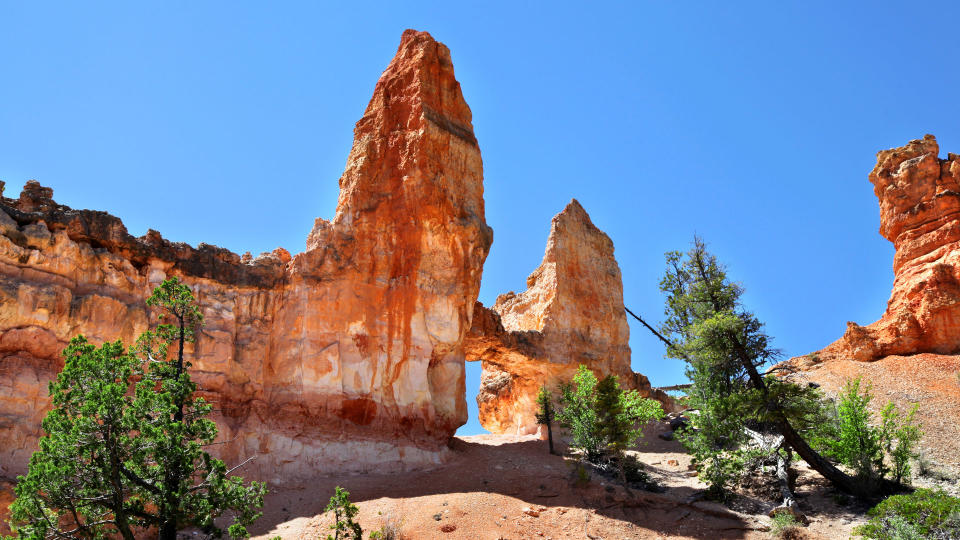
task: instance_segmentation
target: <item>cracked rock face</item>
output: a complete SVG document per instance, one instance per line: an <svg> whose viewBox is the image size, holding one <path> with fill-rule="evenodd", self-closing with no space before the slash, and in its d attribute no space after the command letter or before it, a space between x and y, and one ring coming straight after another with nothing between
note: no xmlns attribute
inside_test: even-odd
<svg viewBox="0 0 960 540"><path fill-rule="evenodd" d="M60 350L72 336L82 332L95 342L120 339L130 344L151 322L143 300L166 277L179 276L194 290L206 317L203 330L190 352L194 376L208 399L217 403L223 457L233 462L258 454L243 476L294 483L324 472L427 465L441 460L449 438L466 420L463 338L470 327L484 263L493 235L485 222L481 155L447 49L426 33L407 30L354 133L354 142L341 183L336 216L330 221L318 219L307 241L307 251L293 256L281 248L255 258L202 244L197 248L169 242L153 231L138 239L129 235L120 220L102 212L72 210L54 202L52 190L30 181L19 199L3 199L0 208L0 429L0 476L22 473L40 435L40 421L48 408L47 384L61 368Z"/></svg>
<svg viewBox="0 0 960 540"><path fill-rule="evenodd" d="M628 325L624 308L621 272L614 256L614 246L609 237L595 226L579 202L573 200L552 221L543 263L527 278L527 289L520 294L508 293L500 296L490 310L478 305L467 343L468 359L482 361L481 389L478 398L481 424L493 433L529 434L538 432L536 395L543 384L553 391L559 382L570 380L582 363L601 377L609 374L618 375L622 387L637 389L644 397L654 397L669 406L670 400L664 393L653 391L646 377L631 371Z"/></svg>
<svg viewBox="0 0 960 540"><path fill-rule="evenodd" d="M886 311L880 320L865 327L850 322L843 337L816 354L822 360L837 358L861 361L873 361L887 356L923 353L960 354L960 156L950 153L945 160L938 157L939 147L932 134L904 146L879 152L876 166L869 176L880 205L880 233L895 245L894 284Z"/></svg>

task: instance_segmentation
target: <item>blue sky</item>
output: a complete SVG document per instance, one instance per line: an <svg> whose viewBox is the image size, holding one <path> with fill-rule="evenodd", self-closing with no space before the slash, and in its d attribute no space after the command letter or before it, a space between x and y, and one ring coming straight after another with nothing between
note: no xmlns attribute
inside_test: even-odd
<svg viewBox="0 0 960 540"><path fill-rule="evenodd" d="M866 325L882 315L892 282L892 245L878 235L878 206L867 178L877 152L932 132L945 152L960 152L960 45L957 3L891 3L781 2L479 3L371 3L360 6L253 2L22 3L0 0L0 178L8 183L8 195L32 177L54 188L56 200L74 207L104 210L121 217L134 235L153 227L172 240L218 244L234 251L302 250L314 218L333 216L339 179L352 141L352 130L406 28L424 29L449 46L484 156L487 218L496 235L484 272L480 299L489 306L500 292L523 289L526 276L540 263L551 218L574 196L613 240L623 274L626 305L655 323L663 314L658 286L665 251L686 248L695 233L701 235L747 289L745 300L788 356L808 353L840 337L848 319ZM633 367L659 385L681 382L683 370L640 325L632 325ZM479 367L472 363L467 387L472 420L460 433L478 431L474 399Z"/></svg>

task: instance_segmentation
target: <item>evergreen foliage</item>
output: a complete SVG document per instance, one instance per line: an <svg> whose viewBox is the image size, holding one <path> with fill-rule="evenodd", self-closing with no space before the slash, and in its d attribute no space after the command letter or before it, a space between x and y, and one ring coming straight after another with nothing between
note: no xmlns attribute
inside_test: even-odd
<svg viewBox="0 0 960 540"><path fill-rule="evenodd" d="M804 438L814 436L826 413L822 398L816 391L760 374L761 367L781 357L780 351L772 347L760 321L741 304L743 288L728 279L725 269L699 238L695 238L692 247L687 253L671 252L666 254L667 270L659 286L666 295L665 316L658 336L667 343L667 356L687 362L687 375L693 385L687 389L689 407L698 410L692 417L693 428L678 437L693 456L701 478L709 484L711 495L724 499L727 488L742 468L746 427L783 435L783 446L792 448L815 469L844 490L857 490L852 480L811 448Z"/></svg>
<svg viewBox="0 0 960 540"><path fill-rule="evenodd" d="M326 540L362 540L362 529L360 525L352 520L359 512L358 507L350 502L349 497L350 493L339 486L335 486L335 493L330 499L324 511L327 512L334 511L335 523L329 527L334 530L334 535L328 535Z"/></svg>
<svg viewBox="0 0 960 540"><path fill-rule="evenodd" d="M153 531L163 540L174 540L178 528L195 527L215 538L224 534L215 520L226 512L234 515L227 532L233 537L247 537L246 527L260 515L255 509L261 506L266 487L257 481L245 486L242 478L232 476L224 463L203 450L217 438L216 424L205 418L212 408L204 399L193 396L197 386L191 381L183 355L184 343L191 341L202 317L189 289L175 278L163 282L146 303L163 309L163 318L172 318L174 324L163 324L141 337L135 350L126 350L120 341L94 346L82 336L74 337L64 352L65 367L50 386L53 407L41 424L46 434L39 441L39 450L32 456L27 475L18 477L15 502L11 506L12 524L20 539L121 537L130 540L144 531ZM177 345L177 352L169 351L170 345Z"/></svg>
<svg viewBox="0 0 960 540"><path fill-rule="evenodd" d="M929 539L953 539L960 538L960 498L950 496L941 490L919 489L910 494L891 496L869 511L870 521L856 529L856 533L868 539L885 540Z"/></svg>
<svg viewBox="0 0 960 540"><path fill-rule="evenodd" d="M601 381L587 368L582 364L572 381L560 385L560 407L556 413L559 422L570 430L572 440L570 446L582 451L587 461L598 463L605 458L620 458L624 450L636 445L642 434L643 426L651 420L661 418L664 412L658 401L640 397L636 390L622 391L616 376L607 376Z"/></svg>
<svg viewBox="0 0 960 540"><path fill-rule="evenodd" d="M723 499L729 486L743 468L744 456L739 451L747 439L743 429L748 419L756 419L757 413L770 414L765 399L750 384L750 374L739 356L742 349L754 369L780 356L780 352L771 347L758 319L741 307L739 299L744 290L728 280L724 269L713 255L706 252L705 245L697 238L689 253L671 252L666 254L667 270L659 287L667 296L664 321L660 331L671 339L666 355L687 361L686 375L693 385L687 389L688 406L698 411L691 416L694 428L679 435L678 439L692 455L700 478L709 485L710 496Z"/></svg>

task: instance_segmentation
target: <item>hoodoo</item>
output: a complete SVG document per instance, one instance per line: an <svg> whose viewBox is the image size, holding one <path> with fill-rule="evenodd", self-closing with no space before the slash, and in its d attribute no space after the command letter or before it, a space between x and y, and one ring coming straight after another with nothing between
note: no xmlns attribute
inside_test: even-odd
<svg viewBox="0 0 960 540"><path fill-rule="evenodd" d="M623 302L622 279L611 239L595 225L578 201L573 200L553 218L543 261L527 278L527 290L519 294L511 292L501 295L490 310L479 306L466 344L468 359L482 361L482 379L478 401L481 424L493 433L529 434L537 432L536 414L536 396L542 384L555 391L558 382L570 380L581 363L600 375L617 374L623 387L637 389L645 397L655 397L666 404L670 401L666 395L652 390L646 377L631 370L628 324Z"/></svg>
<svg viewBox="0 0 960 540"><path fill-rule="evenodd" d="M866 327L850 322L844 336L818 353L821 358L847 358L860 361L872 361L886 356L922 353L960 354L960 156L950 153L946 159L938 159L939 147L933 135L926 135L923 139L911 141L905 146L879 152L876 166L869 176L880 205L880 233L894 244L894 283L886 311L880 320Z"/></svg>
<svg viewBox="0 0 960 540"><path fill-rule="evenodd" d="M60 351L73 334L84 333L94 342L122 339L129 344L150 322L143 302L154 286L169 276L180 276L195 292L204 311L205 326L190 354L196 379L208 399L217 403L223 456L233 462L258 454L243 475L294 484L322 472L429 464L439 461L454 430L466 421L463 338L470 327L484 262L492 240L492 230L485 224L481 156L471 123L471 114L455 78L449 50L426 33L407 30L357 127L343 178L336 214L332 221L317 220L304 252L292 257L282 248L252 260L204 243L197 248L169 242L153 231L138 239L128 234L120 220L101 212L71 209L54 202L52 190L30 181L18 199L3 198L0 211L0 474L22 473L41 433L39 424L48 407L47 384L61 368Z"/></svg>

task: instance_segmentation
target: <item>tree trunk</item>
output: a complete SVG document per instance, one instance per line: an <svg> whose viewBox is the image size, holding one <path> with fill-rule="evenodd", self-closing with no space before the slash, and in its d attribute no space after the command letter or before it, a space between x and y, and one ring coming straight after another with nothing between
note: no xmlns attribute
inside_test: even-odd
<svg viewBox="0 0 960 540"><path fill-rule="evenodd" d="M158 540L176 540L177 532L176 523L169 520L164 522L160 529L159 533Z"/></svg>
<svg viewBox="0 0 960 540"><path fill-rule="evenodd" d="M180 485L182 473L179 461L175 461L166 472L164 486L165 509L161 513L163 521L159 533L159 540L176 540L179 510L179 503L177 491ZM182 314L177 314L179 325L178 350L176 380L178 390L184 368L185 321ZM182 393L178 392L175 398L177 409L174 415L174 421L182 423L184 415L184 401Z"/></svg>
<svg viewBox="0 0 960 540"><path fill-rule="evenodd" d="M553 442L551 420L546 423L548 434L549 450L550 454L556 454Z"/></svg>
<svg viewBox="0 0 960 540"><path fill-rule="evenodd" d="M130 528L127 514L124 510L124 489L121 478L120 471L120 463L116 451L117 445L112 435L112 430L108 428L106 434L106 440L110 464L110 480L113 490L112 497L114 517L114 521L117 528L124 540L136 540Z"/></svg>

